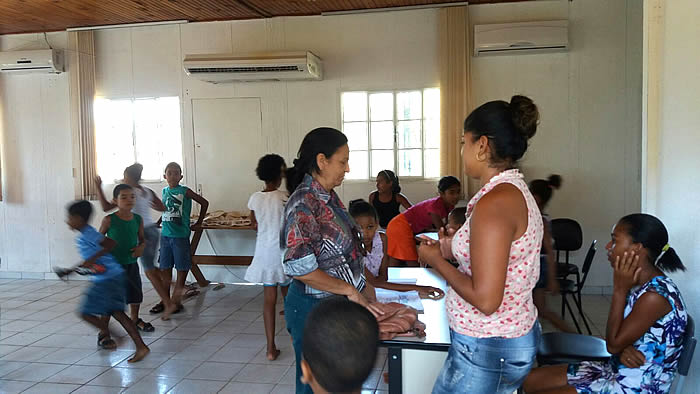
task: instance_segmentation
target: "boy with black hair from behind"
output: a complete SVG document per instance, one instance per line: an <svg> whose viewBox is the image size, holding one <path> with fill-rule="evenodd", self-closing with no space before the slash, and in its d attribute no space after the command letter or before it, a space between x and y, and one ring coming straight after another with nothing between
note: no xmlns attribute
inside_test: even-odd
<svg viewBox="0 0 700 394"><path fill-rule="evenodd" d="M362 385L369 375L376 359L379 336L379 328L376 318L364 307L343 297L332 297L317 305L308 315L303 339L302 382L311 386L314 394L339 393L361 393Z"/></svg>

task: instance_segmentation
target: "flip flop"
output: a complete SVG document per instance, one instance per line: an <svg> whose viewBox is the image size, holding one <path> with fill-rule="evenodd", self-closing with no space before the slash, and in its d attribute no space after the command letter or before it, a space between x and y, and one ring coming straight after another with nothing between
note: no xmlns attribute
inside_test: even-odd
<svg viewBox="0 0 700 394"><path fill-rule="evenodd" d="M159 302L150 309L149 313L152 314L157 314L163 312L165 308L162 302Z"/></svg>
<svg viewBox="0 0 700 394"><path fill-rule="evenodd" d="M143 320L139 318L135 323L136 326L138 330L145 332L153 332L155 329L153 325L144 321Z"/></svg>
<svg viewBox="0 0 700 394"><path fill-rule="evenodd" d="M107 335L102 334L98 334L98 338L97 343L100 348L107 350L111 350L116 349L117 345L116 342Z"/></svg>
<svg viewBox="0 0 700 394"><path fill-rule="evenodd" d="M200 294L200 291L195 289L196 288L188 288L184 295L184 299L187 299L195 296Z"/></svg>

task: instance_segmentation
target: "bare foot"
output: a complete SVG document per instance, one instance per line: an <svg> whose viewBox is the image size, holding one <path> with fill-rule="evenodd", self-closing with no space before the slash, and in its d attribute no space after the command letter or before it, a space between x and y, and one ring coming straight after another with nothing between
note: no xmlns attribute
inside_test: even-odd
<svg viewBox="0 0 700 394"><path fill-rule="evenodd" d="M164 321L170 320L170 316L177 308L177 306L173 303L172 303L165 307L163 314L161 318Z"/></svg>
<svg viewBox="0 0 700 394"><path fill-rule="evenodd" d="M279 315L285 315L285 311L283 310L282 309L279 313Z"/></svg>
<svg viewBox="0 0 700 394"><path fill-rule="evenodd" d="M208 280L206 280L202 282L198 282L199 287L202 288L206 287L212 282Z"/></svg>
<svg viewBox="0 0 700 394"><path fill-rule="evenodd" d="M128 361L128 363L134 363L142 360L150 351L149 347L145 347L141 349L137 349L137 350L132 357Z"/></svg>
<svg viewBox="0 0 700 394"><path fill-rule="evenodd" d="M277 359L280 354L280 350L276 349L278 348L273 348L272 350L268 350L267 354L267 358L269 361L273 361Z"/></svg>

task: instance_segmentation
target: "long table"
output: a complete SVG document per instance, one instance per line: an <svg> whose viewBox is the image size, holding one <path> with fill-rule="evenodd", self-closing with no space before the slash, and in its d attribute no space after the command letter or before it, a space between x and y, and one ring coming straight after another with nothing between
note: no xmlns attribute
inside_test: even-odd
<svg viewBox="0 0 700 394"><path fill-rule="evenodd" d="M426 338L402 337L397 337L391 340L381 341L379 346L388 347L389 389L389 394L397 394L430 393L447 356L447 352L451 343L448 322L445 307L445 299L438 300L422 299L424 312L418 315L419 320L426 325ZM446 292L447 286L445 281L436 271L426 268L405 268L389 267L388 272L388 281L397 280L416 279L417 284L439 288Z"/></svg>
<svg viewBox="0 0 700 394"><path fill-rule="evenodd" d="M242 230L253 231L256 229L251 226L212 226L204 225L199 229L195 230L191 242L191 249L193 266L198 264L209 265L249 265L252 261L253 256L240 256L236 255L232 256L206 255L197 255L196 251L202 236L205 230Z"/></svg>

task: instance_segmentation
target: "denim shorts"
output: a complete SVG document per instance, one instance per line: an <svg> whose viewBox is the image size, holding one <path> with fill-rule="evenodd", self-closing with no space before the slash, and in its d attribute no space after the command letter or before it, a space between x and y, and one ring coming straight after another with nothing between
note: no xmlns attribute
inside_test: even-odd
<svg viewBox="0 0 700 394"><path fill-rule="evenodd" d="M304 330L307 316L313 308L315 306L323 300L304 294L304 284L296 280L291 284L284 303L285 307L285 318L287 330L291 336L295 354L296 366L295 394L313 394L312 390L310 386L302 383L300 379L302 375L301 366Z"/></svg>
<svg viewBox="0 0 700 394"><path fill-rule="evenodd" d="M540 325L536 322L534 326L528 334L517 338L504 338L500 337L486 338L476 338L467 336L451 331L451 345L449 349L447 358L433 389L432 394L464 393L477 394L511 394L521 386L534 364L541 333Z"/></svg>
<svg viewBox="0 0 700 394"><path fill-rule="evenodd" d="M161 236L161 240L159 262L159 269L172 269L174 266L177 271L189 271L191 267L191 263L190 242L189 238L174 238L163 236Z"/></svg>
<svg viewBox="0 0 700 394"><path fill-rule="evenodd" d="M160 236L157 226L153 225L144 228L145 246L142 256L140 257L140 261L144 271L149 271L155 269L155 264L156 252L158 249L159 240Z"/></svg>

